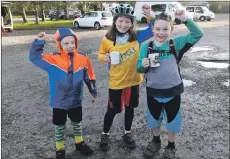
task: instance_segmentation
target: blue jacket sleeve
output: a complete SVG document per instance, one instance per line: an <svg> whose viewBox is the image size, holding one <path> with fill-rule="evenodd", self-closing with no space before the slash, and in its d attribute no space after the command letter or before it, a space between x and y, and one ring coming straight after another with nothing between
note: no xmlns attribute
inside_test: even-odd
<svg viewBox="0 0 230 159"><path fill-rule="evenodd" d="M143 30L138 30L137 33L137 38L139 45L140 47L142 43L149 39L153 37L152 26L151 28L152 21L152 19L148 24L148 28L147 28Z"/></svg>
<svg viewBox="0 0 230 159"><path fill-rule="evenodd" d="M44 40L38 40L36 39L32 44L31 48L30 49L29 60L34 64L42 69L46 71L48 71L49 67L51 66L49 62L48 62L50 58L50 56L49 55L45 55L43 54L43 50L45 42Z"/></svg>

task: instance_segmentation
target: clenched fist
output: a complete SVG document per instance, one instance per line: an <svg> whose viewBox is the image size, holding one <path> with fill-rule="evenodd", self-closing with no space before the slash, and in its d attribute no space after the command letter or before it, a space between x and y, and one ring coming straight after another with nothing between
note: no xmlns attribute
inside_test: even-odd
<svg viewBox="0 0 230 159"><path fill-rule="evenodd" d="M145 13L146 17L150 16L151 9L149 5L145 4L142 6L142 11Z"/></svg>
<svg viewBox="0 0 230 159"><path fill-rule="evenodd" d="M178 9L180 10L176 10L174 14L175 14L175 18L176 18L184 22L187 20L188 16L187 17L187 12L183 9Z"/></svg>
<svg viewBox="0 0 230 159"><path fill-rule="evenodd" d="M45 40L47 36L48 35L44 32L40 32L37 36L36 39L41 40Z"/></svg>

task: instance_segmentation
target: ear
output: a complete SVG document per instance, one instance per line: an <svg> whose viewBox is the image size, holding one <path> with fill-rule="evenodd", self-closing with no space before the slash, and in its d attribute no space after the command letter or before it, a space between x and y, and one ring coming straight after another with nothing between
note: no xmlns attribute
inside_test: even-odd
<svg viewBox="0 0 230 159"><path fill-rule="evenodd" d="M171 31L175 30L174 29L174 26L171 25Z"/></svg>

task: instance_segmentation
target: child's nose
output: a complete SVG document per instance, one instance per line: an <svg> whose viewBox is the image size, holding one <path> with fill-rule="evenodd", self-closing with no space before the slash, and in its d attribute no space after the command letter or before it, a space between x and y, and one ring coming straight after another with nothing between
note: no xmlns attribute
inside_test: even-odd
<svg viewBox="0 0 230 159"><path fill-rule="evenodd" d="M162 30L160 30L161 35L163 33L165 32Z"/></svg>
<svg viewBox="0 0 230 159"><path fill-rule="evenodd" d="M126 26L126 24L124 23L122 23L122 26Z"/></svg>

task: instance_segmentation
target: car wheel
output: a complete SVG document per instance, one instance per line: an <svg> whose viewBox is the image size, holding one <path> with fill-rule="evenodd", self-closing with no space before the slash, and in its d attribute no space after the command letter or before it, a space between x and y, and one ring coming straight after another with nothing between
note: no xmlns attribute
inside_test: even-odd
<svg viewBox="0 0 230 159"><path fill-rule="evenodd" d="M147 23L147 19L144 17L142 17L141 20L142 23Z"/></svg>
<svg viewBox="0 0 230 159"><path fill-rule="evenodd" d="M12 32L14 30L12 29L7 29L8 32Z"/></svg>
<svg viewBox="0 0 230 159"><path fill-rule="evenodd" d="M205 21L206 18L203 16L202 16L198 19L201 21Z"/></svg>
<svg viewBox="0 0 230 159"><path fill-rule="evenodd" d="M95 22L94 27L96 30L100 30L101 28L101 26L99 22Z"/></svg>
<svg viewBox="0 0 230 159"><path fill-rule="evenodd" d="M74 26L75 28L79 28L79 24L76 20L76 22L74 22Z"/></svg>

